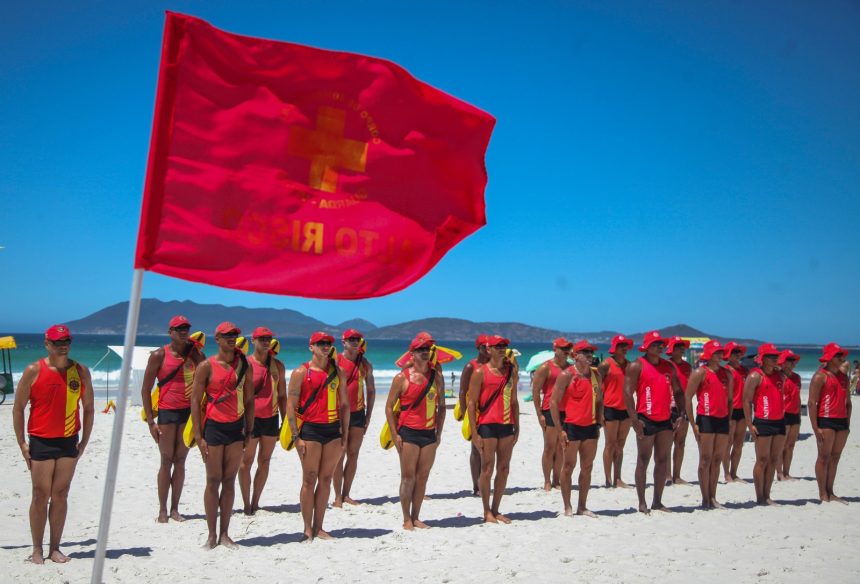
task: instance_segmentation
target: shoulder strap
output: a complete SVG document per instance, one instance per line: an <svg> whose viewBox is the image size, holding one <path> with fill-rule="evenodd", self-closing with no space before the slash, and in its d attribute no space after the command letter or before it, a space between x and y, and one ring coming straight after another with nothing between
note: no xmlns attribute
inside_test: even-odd
<svg viewBox="0 0 860 584"><path fill-rule="evenodd" d="M247 358L241 351L237 351L240 362L240 366L236 384L232 391L226 389L227 383L230 377L225 377L224 385L222 386L222 390L218 398L209 400L216 404L220 404L230 397L230 393L235 393L242 385L248 366Z"/></svg>
<svg viewBox="0 0 860 584"><path fill-rule="evenodd" d="M316 388L305 402L304 404L297 409L297 413L301 415L306 411L315 400L321 389L329 384L337 375L337 367L330 367L329 373L323 383ZM310 370L310 364L305 365L308 367L308 377Z"/></svg>
<svg viewBox="0 0 860 584"><path fill-rule="evenodd" d="M363 358L363 354L359 353L354 364L354 368L349 377L347 381L347 385L352 382L356 375L360 374L360 368L362 364Z"/></svg>
<svg viewBox="0 0 860 584"><path fill-rule="evenodd" d="M187 346L182 355L182 360L178 367L177 367L162 379L158 381L158 385L161 386L165 385L168 383L181 371L190 355L190 354L194 347L193 343L188 342ZM169 351L169 348L165 346L165 351Z"/></svg>
<svg viewBox="0 0 860 584"><path fill-rule="evenodd" d="M436 370L435 368L431 369L429 377L427 382L424 388L417 398L407 407L402 409L409 410L414 409L420 403L421 403L429 392L435 380Z"/></svg>
<svg viewBox="0 0 860 584"><path fill-rule="evenodd" d="M480 404L479 411L486 411L494 402L501 394L502 390L506 387L511 378L513 370L513 366L509 365L508 371L506 376L501 385L497 389L484 403L485 404Z"/></svg>

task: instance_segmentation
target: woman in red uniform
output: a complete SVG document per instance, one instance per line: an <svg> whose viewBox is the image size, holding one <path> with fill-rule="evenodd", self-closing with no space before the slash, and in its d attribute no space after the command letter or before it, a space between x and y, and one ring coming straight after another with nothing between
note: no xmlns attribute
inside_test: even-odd
<svg viewBox="0 0 860 584"><path fill-rule="evenodd" d="M661 357L667 341L657 330L646 334L639 349L645 355L628 365L625 376L625 402L637 439L637 462L635 474L639 511L645 513L651 512L645 501L646 476L652 453L655 461L654 472L654 488L652 509L665 511L669 510L662 502L662 494L665 486L671 452L674 426L671 417L671 406L673 394L678 407L684 407L684 396L672 364Z"/></svg>
<svg viewBox="0 0 860 584"><path fill-rule="evenodd" d="M412 341L409 348L412 355L412 364L394 377L385 408L389 428L397 428L394 442L400 458L401 480L399 493L403 515L403 527L407 530L428 527L419 517L429 475L440 439L445 417L444 378L440 367L433 367L430 361L431 349L435 341L420 335ZM400 400L400 413L394 413L394 406Z"/></svg>
<svg viewBox="0 0 860 584"><path fill-rule="evenodd" d="M184 521L178 509L185 478L185 463L189 449L185 444L182 436L184 427L190 414L190 400L195 368L205 358L189 336L191 324L186 317L177 315L170 319L168 331L170 343L154 351L150 354L144 374L141 390L141 397L144 413L150 432L160 451L160 465L157 477L159 508L158 523L166 523L169 517L176 521ZM152 389L157 380L159 388L157 421L153 415L151 399ZM171 496L169 514L167 506L168 492Z"/></svg>
<svg viewBox="0 0 860 584"><path fill-rule="evenodd" d="M335 466L333 480L335 495L333 507L341 507L344 502L354 505L360 504L349 495L357 468L357 461L365 433L370 422L375 400L375 383L372 364L365 356L365 342L362 334L354 329L346 329L342 335L344 352L338 355L338 365L347 379L347 391L350 405L348 446L346 454Z"/></svg>
<svg viewBox="0 0 860 584"><path fill-rule="evenodd" d="M50 526L48 558L57 563L66 563L71 559L59 550L67 514L69 490L78 460L83 454L91 434L94 414L91 376L88 368L72 360L68 357L72 338L69 328L64 325L55 325L46 330L44 343L48 356L26 367L16 389L13 410L13 428L23 457L31 473L32 495L29 511L33 550L29 560L35 564L44 564L43 541L46 521ZM27 423L28 444L24 435L25 408L29 402L30 408ZM80 416L81 402L83 406L83 424Z"/></svg>
<svg viewBox="0 0 860 584"><path fill-rule="evenodd" d="M673 399L671 405L671 418L674 426L673 439L673 451L671 459L671 477L666 484L678 484L685 485L690 484L681 478L680 474L684 456L686 439L690 423L684 408L679 408ZM669 362L674 366L677 378L680 384L682 391L686 391L688 380L692 372L692 365L683 359L685 353L689 348L690 342L678 336L673 336L667 343L666 353L669 357Z"/></svg>
<svg viewBox="0 0 860 584"><path fill-rule="evenodd" d="M755 442L756 460L753 475L757 505L774 505L770 495L772 485L785 440L784 400L782 388L783 382L782 375L776 367L780 352L772 343L765 343L759 347L756 359L760 366L753 369L745 380L743 405L749 430Z"/></svg>
<svg viewBox="0 0 860 584"><path fill-rule="evenodd" d="M545 362L536 370L532 380L532 396L538 420L543 433L544 445L541 462L544 478L544 490L549 491L555 486L559 485L559 479L564 454L559 439L559 434L552 418L550 410L551 398L556 381L560 373L569 367L568 358L574 344L561 336L553 341L554 355L552 359Z"/></svg>
<svg viewBox="0 0 860 584"><path fill-rule="evenodd" d="M489 335L485 339L491 359L472 374L468 396L468 413L473 443L481 454L481 472L479 483L484 513L484 521L488 523L510 523L510 519L500 513L499 508L507 480L513 448L518 438L519 418L519 409L516 392L518 373L517 367L509 361L506 354L510 340L496 335ZM492 492L493 497L490 505L490 485L494 467L496 471Z"/></svg>
<svg viewBox="0 0 860 584"><path fill-rule="evenodd" d="M846 502L834 494L834 485L838 464L849 434L852 408L848 386L848 376L840 370L847 359L848 352L835 343L829 343L824 347L822 356L819 360L823 365L814 375L810 384L807 410L817 443L818 455L815 466L815 471L821 502Z"/></svg>
<svg viewBox="0 0 860 584"><path fill-rule="evenodd" d="M331 535L323 530L323 521L329 497L334 467L347 449L349 421L349 405L345 376L333 357L333 336L323 332L315 332L310 336L309 349L312 354L311 360L293 370L288 387L287 418L293 436L297 436L296 449L301 461L303 473L300 502L304 524L303 541L311 541L315 538L330 539ZM300 429L297 418L303 423Z"/></svg>
<svg viewBox="0 0 860 584"><path fill-rule="evenodd" d="M716 492L721 462L726 450L733 397L732 377L726 369L720 366L725 348L717 341L713 340L705 343L701 357L702 364L690 376L685 395L687 418L693 421L691 425L699 448L698 476L703 509L723 508L716 498ZM697 399L696 415L694 419L692 401L695 395Z"/></svg>
<svg viewBox="0 0 860 584"><path fill-rule="evenodd" d="M260 508L259 501L268 477L271 457L279 436L279 412L282 420L286 411L286 393L285 370L283 363L276 358L271 346L274 334L268 327L260 326L255 329L252 336L254 351L248 360L253 380L255 421L252 435L247 441L238 475L245 515L252 515ZM256 454L257 457L257 470L254 476L252 494L251 469Z"/></svg>
<svg viewBox="0 0 860 584"><path fill-rule="evenodd" d="M255 416L253 377L244 354L235 348L237 338L242 331L232 323L225 321L216 327L215 338L218 348L218 354L198 364L194 375L191 404L199 404L206 396L205 410L202 421L200 408L191 408L192 431L206 467L206 487L204 493L204 505L209 535L204 548L211 549L219 544L229 548L237 546L228 533L235 495L235 480L242 458L244 444L252 435ZM220 509L220 530L216 530Z"/></svg>
<svg viewBox="0 0 860 584"><path fill-rule="evenodd" d="M479 334L476 338L475 342L477 351L477 355L466 364L461 372L459 392L458 396L461 416L465 416L467 411L467 397L472 374L489 361L489 355L486 343L487 334ZM472 483L473 495L479 495L479 480L481 469L481 456L473 441L470 444L470 472Z"/></svg>
<svg viewBox="0 0 860 584"><path fill-rule="evenodd" d="M731 341L725 344L723 358L728 361L726 368L732 377L733 393L732 411L729 426L728 444L723 461L723 467L725 482L736 482L745 484L747 483L737 475L747 429L743 404L745 380L748 374L747 370L740 362L747 350L746 346Z"/></svg>
<svg viewBox="0 0 860 584"><path fill-rule="evenodd" d="M798 438L801 420L801 404L800 391L802 382L800 376L793 370L801 357L789 350L783 350L779 357L778 364L783 375L783 387L785 407L786 438L782 454L780 458L777 473L778 480L795 480L790 474L790 467L792 462L794 448Z"/></svg>
<svg viewBox="0 0 860 584"><path fill-rule="evenodd" d="M560 435L564 459L561 477L561 489L565 516L572 516L573 510L570 501L572 474L579 454L580 461L579 488L577 515L596 516L586 506L588 492L590 488L593 463L596 453L600 426L603 420L603 396L598 373L590 367L596 348L585 339L573 345L574 366L566 369L558 376L551 403L551 411L556 427L561 428L564 419L563 430ZM561 404L565 404L563 419Z"/></svg>
<svg viewBox="0 0 860 584"><path fill-rule="evenodd" d="M625 406L623 393L625 372L628 364L627 353L633 346L633 340L621 335L616 335L611 342L609 350L610 356L599 365L598 371L602 380L605 445L603 455L603 462L605 477L605 487L630 487L621 478L621 471L624 447L631 425L631 421Z"/></svg>

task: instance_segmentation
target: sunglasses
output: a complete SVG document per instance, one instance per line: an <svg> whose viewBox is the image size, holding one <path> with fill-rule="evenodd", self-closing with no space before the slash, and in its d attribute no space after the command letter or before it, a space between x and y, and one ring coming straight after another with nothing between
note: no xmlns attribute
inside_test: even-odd
<svg viewBox="0 0 860 584"><path fill-rule="evenodd" d="M323 348L328 348L332 346L332 343L327 341L321 341L314 343L315 346Z"/></svg>
<svg viewBox="0 0 860 584"><path fill-rule="evenodd" d="M563 352L567 353L571 352L572 348L572 346L566 346L564 347L556 347Z"/></svg>
<svg viewBox="0 0 860 584"><path fill-rule="evenodd" d="M350 337L344 340L347 342L352 343L359 343L363 340L362 339L361 337Z"/></svg>
<svg viewBox="0 0 860 584"><path fill-rule="evenodd" d="M179 325L181 326L174 327L170 330L174 330L180 332L186 332L190 330L190 325Z"/></svg>
<svg viewBox="0 0 860 584"><path fill-rule="evenodd" d="M55 340L49 341L54 347L68 346L72 343L71 339L59 339L61 340Z"/></svg>
<svg viewBox="0 0 860 584"><path fill-rule="evenodd" d="M595 351L589 350L582 350L577 353L579 353L588 356L593 356L594 352Z"/></svg>
<svg viewBox="0 0 860 584"><path fill-rule="evenodd" d="M228 339L234 339L238 338L239 335L240 334L234 331L232 332L225 333L221 333L221 337Z"/></svg>
<svg viewBox="0 0 860 584"><path fill-rule="evenodd" d="M254 340L265 343L269 343L272 341L272 337L268 336L260 336L262 337L258 337Z"/></svg>
<svg viewBox="0 0 860 584"><path fill-rule="evenodd" d="M413 352L418 353L425 353L429 354L431 350L429 347L422 347L424 348L419 348L414 350Z"/></svg>

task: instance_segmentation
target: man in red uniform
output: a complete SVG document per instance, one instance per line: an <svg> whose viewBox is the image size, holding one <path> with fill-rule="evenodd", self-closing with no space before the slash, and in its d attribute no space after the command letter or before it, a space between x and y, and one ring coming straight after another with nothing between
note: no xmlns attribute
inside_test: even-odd
<svg viewBox="0 0 860 584"><path fill-rule="evenodd" d="M621 335L616 335L611 342L609 352L610 356L602 362L598 368L603 388L604 433L605 443L603 458L606 487L630 488L621 478L621 470L624 448L631 424L624 400L624 381L626 369L628 365L627 353L633 346L633 340Z"/></svg>
<svg viewBox="0 0 860 584"><path fill-rule="evenodd" d="M822 356L819 360L823 365L813 377L810 385L807 410L818 448L818 455L815 466L816 479L818 484L820 500L824 502L839 502L844 504L845 500L835 495L833 490L838 464L849 434L852 408L847 376L842 370L842 366L847 360L848 351L833 342L824 347Z"/></svg>
<svg viewBox="0 0 860 584"><path fill-rule="evenodd" d="M532 380L532 395L538 421L543 432L544 446L541 460L544 479L544 490L549 491L560 484L559 477L564 456L562 444L559 440L559 433L551 415L550 406L555 383L560 373L569 367L568 358L574 344L561 336L553 341L554 355L552 359L545 362L536 370Z"/></svg>
<svg viewBox="0 0 860 584"><path fill-rule="evenodd" d="M486 344L486 334L479 334L476 339L477 356L465 365L462 371L460 380L459 403L459 410L461 413L461 418L466 415L467 409L467 395L472 374L479 368L489 361L490 357ZM470 442L471 447L470 460L470 468L473 490L473 495L477 496L479 493L479 478L481 470L481 458L480 453L476 448L474 442Z"/></svg>
<svg viewBox="0 0 860 584"><path fill-rule="evenodd" d="M667 484L676 484L685 485L690 484L680 477L685 450L685 445L690 422L687 417L686 411L682 408L678 408L673 399L671 406L671 414L674 428L671 478ZM670 362L674 366L676 375L681 386L682 391L686 391L687 383L693 367L684 358L685 352L689 349L690 343L681 337L673 336L668 342L666 352Z"/></svg>
<svg viewBox="0 0 860 584"><path fill-rule="evenodd" d="M652 509L670 511L662 502L662 495L666 482L674 428L671 418L672 395L674 394L676 407L685 408L684 396L672 364L661 357L667 341L658 331L651 331L645 335L639 350L646 354L628 365L625 377L625 402L637 439L638 456L635 477L640 512L646 513L650 512L645 500L646 473L653 454L655 462L654 471L654 489Z"/></svg>
<svg viewBox="0 0 860 584"><path fill-rule="evenodd" d="M342 333L343 353L338 355L338 367L343 370L347 380L347 389L350 405L349 435L347 442L348 447L345 455L335 467L333 478L335 496L333 507L342 507L344 502L354 505L360 504L349 495L357 468L357 461L365 433L370 422L375 400L375 383L372 364L365 356L365 342L362 334L355 329L347 329Z"/></svg>
<svg viewBox="0 0 860 584"><path fill-rule="evenodd" d="M44 344L49 356L29 365L24 371L16 389L13 411L14 431L23 456L31 475L33 488L29 516L33 547L30 559L35 564L44 564L43 541L46 520L50 524L49 558L56 563L66 563L70 560L59 548L67 513L68 495L78 459L83 454L91 434L94 412L91 376L88 368L70 359L69 354L72 337L66 325L54 325L46 331ZM24 430L25 407L29 402L30 408L27 430L30 442L25 441ZM83 405L83 425L80 416L81 401ZM80 441L78 434L83 429Z"/></svg>

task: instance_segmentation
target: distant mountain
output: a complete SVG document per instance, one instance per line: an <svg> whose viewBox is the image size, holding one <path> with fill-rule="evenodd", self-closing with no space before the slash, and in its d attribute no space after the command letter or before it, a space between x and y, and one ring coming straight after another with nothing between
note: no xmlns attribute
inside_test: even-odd
<svg viewBox="0 0 860 584"><path fill-rule="evenodd" d="M355 318L334 326L290 309L250 308L215 304L200 304L190 301L162 301L155 299L143 299L141 305L138 329L139 334L166 334L168 320L177 313L186 316L192 323L194 329L212 333L219 322L227 320L234 322L245 332L250 334L255 327L263 324L271 328L276 335L284 338L305 337L318 330L329 332L337 337L345 328L356 328L371 340L409 340L421 331L429 331L440 341L473 341L477 335L484 333L500 334L517 342L548 342L561 335L572 340L585 339L598 343L608 343L617 331L580 332L555 330L511 322L475 322L463 319L438 317L410 321L380 328L365 319ZM100 310L84 318L68 322L73 332L96 334L122 334L126 323L128 303L122 302ZM678 324L661 328L663 336L709 337L724 341L729 338L709 334L685 324ZM734 339L751 347L757 345L759 341L748 339ZM642 332L625 335L635 339L643 338Z"/></svg>

